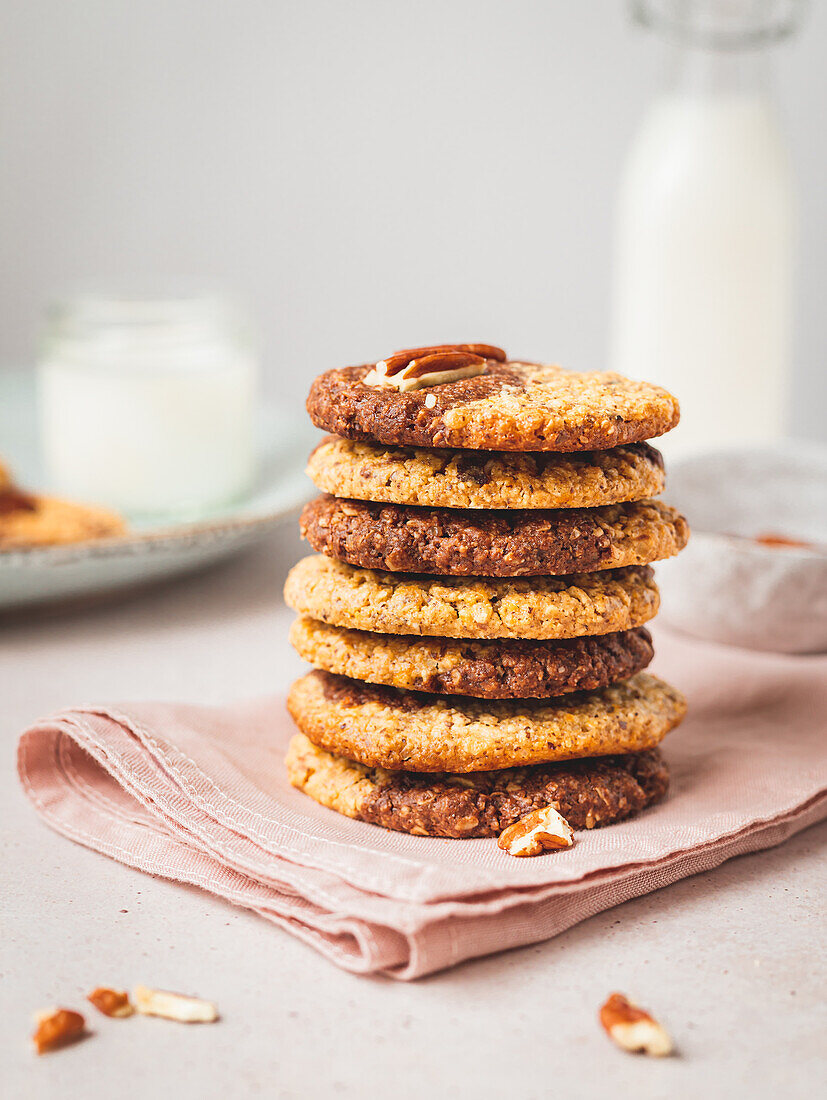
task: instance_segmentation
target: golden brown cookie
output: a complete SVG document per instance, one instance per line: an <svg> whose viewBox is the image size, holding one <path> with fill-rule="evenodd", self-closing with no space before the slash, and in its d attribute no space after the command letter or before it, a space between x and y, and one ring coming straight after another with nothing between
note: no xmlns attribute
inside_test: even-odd
<svg viewBox="0 0 827 1100"><path fill-rule="evenodd" d="M596 691L563 696L558 700L487 700L419 694L363 683L317 670L295 682L288 695L288 708L300 731L321 748L369 766L391 770L473 772L609 754L635 752L655 747L684 716L686 705L682 696L667 684L644 672L624 682Z"/></svg>
<svg viewBox="0 0 827 1100"><path fill-rule="evenodd" d="M457 576L511 577L567 574L644 564L674 556L685 546L689 530L685 520L676 510L658 501L640 501L588 509L487 511L425 508L342 499L325 494L308 503L301 514L300 531L315 550L360 568Z"/></svg>
<svg viewBox="0 0 827 1100"><path fill-rule="evenodd" d="M394 445L513 451L575 451L604 449L657 437L675 427L680 417L677 400L662 388L608 372L577 373L556 366L488 360L482 375L408 392L363 383L374 364L329 371L314 380L306 406L315 425L341 437Z"/></svg>
<svg viewBox="0 0 827 1100"><path fill-rule="evenodd" d="M630 677L645 668L653 657L650 633L643 628L599 636L552 641L522 640L464 640L380 634L342 628L304 617L297 619L291 628L290 641L301 657L316 668L371 683L418 691L493 699L516 698L549 698L576 691L597 689Z"/></svg>
<svg viewBox="0 0 827 1100"><path fill-rule="evenodd" d="M647 443L563 455L552 452L517 453L393 447L329 436L311 453L307 473L320 490L341 497L382 502L437 507L479 509L533 509L593 507L657 496L664 488L664 469L661 454Z"/></svg>
<svg viewBox="0 0 827 1100"><path fill-rule="evenodd" d="M303 558L289 573L285 587L285 602L300 614L339 626L388 634L426 635L447 638L512 638L557 639L611 633L643 625L656 615L660 598L649 567L635 567L562 577L520 578L505 580L398 575L354 568L320 555Z"/></svg>
<svg viewBox="0 0 827 1100"><path fill-rule="evenodd" d="M670 780L667 767L659 749L561 763L474 773L470 775L396 772L369 768L318 748L301 733L291 739L286 760L289 782L320 804L352 818L416 835L458 838L493 837L531 811L551 805L576 829L590 829L628 819L664 797Z"/></svg>
<svg viewBox="0 0 827 1100"><path fill-rule="evenodd" d="M0 493L0 550L6 550L82 542L117 536L125 532L126 524L120 516L106 509L77 504L50 497L29 494L13 488L9 488Z"/></svg>

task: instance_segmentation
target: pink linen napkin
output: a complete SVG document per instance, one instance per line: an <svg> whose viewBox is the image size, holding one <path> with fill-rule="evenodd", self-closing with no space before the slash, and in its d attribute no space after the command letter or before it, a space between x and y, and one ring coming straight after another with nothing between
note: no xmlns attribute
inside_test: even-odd
<svg viewBox="0 0 827 1100"><path fill-rule="evenodd" d="M775 845L827 816L827 658L764 655L682 639L660 630L654 670L685 690L690 702L689 718L663 745L673 773L668 800L629 823L578 834L574 848L520 861L504 854L493 840L447 840L409 836L350 820L321 807L287 784L282 761L293 728L281 697L223 709L147 703L72 708L33 725L19 740L19 774L30 799L51 827L78 842L146 872L193 884L256 912L298 936L347 970L411 979L474 957L551 937L590 915L745 853Z"/></svg>

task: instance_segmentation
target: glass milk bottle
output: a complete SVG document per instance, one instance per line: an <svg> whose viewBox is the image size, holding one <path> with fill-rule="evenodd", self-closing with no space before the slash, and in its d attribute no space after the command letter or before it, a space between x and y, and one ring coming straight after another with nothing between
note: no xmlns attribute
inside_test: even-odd
<svg viewBox="0 0 827 1100"><path fill-rule="evenodd" d="M651 105L634 140L622 177L617 207L610 365L621 373L658 382L679 396L682 422L664 443L668 454L770 442L785 433L791 366L792 274L794 225L794 190L788 156L769 92L770 46L792 29L797 4L758 0L642 0L633 7L637 18L667 39L671 53L671 77L667 88Z"/></svg>
<svg viewBox="0 0 827 1100"><path fill-rule="evenodd" d="M217 295L162 297L86 294L58 303L50 311L39 368L39 406L42 449L52 488L63 495L110 506L136 517L196 518L242 497L251 488L256 464L254 419L260 358L246 320L233 303Z"/></svg>

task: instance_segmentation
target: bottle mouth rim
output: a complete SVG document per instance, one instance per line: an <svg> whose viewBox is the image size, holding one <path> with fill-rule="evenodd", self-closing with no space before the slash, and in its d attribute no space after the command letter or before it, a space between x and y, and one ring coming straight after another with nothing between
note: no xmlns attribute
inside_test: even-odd
<svg viewBox="0 0 827 1100"><path fill-rule="evenodd" d="M654 30L680 44L715 51L736 51L764 47L786 39L794 32L798 24L800 12L807 0L783 0L773 5L764 5L764 10L719 12L704 21L703 14L691 5L659 0L629 0L633 21L647 30Z"/></svg>

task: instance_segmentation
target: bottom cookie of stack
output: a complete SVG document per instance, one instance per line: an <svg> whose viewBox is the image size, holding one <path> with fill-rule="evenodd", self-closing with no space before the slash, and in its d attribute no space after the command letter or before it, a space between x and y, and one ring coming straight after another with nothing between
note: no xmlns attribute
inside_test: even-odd
<svg viewBox="0 0 827 1100"><path fill-rule="evenodd" d="M658 748L640 752L465 774L401 772L368 767L319 748L302 733L292 737L286 761L290 782L320 804L349 817L410 834L457 839L495 837L530 812L553 805L574 830L589 829L625 820L664 798L668 788L669 771Z"/></svg>

